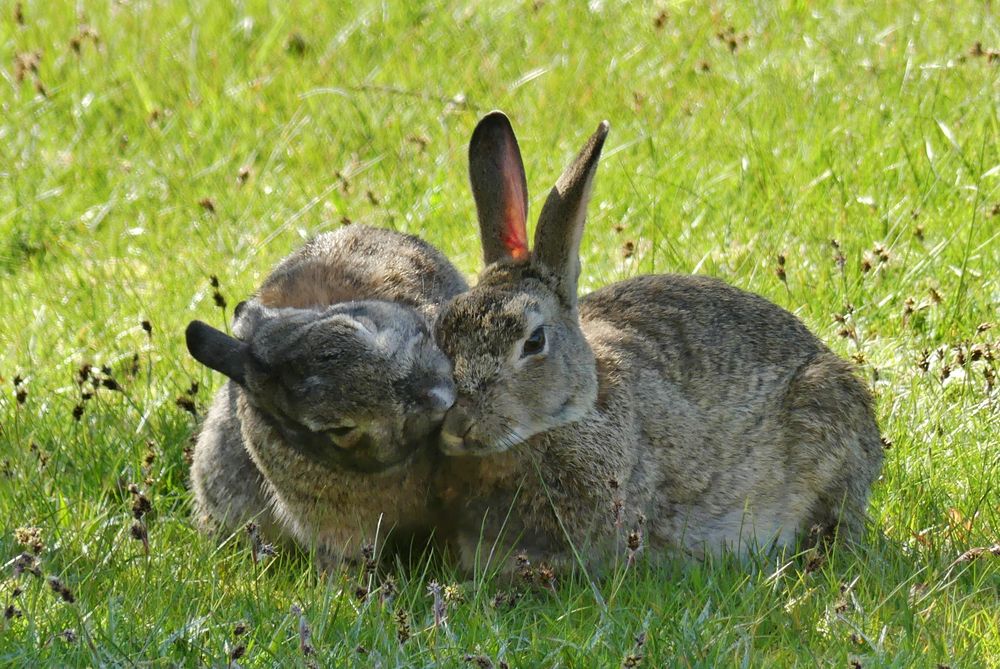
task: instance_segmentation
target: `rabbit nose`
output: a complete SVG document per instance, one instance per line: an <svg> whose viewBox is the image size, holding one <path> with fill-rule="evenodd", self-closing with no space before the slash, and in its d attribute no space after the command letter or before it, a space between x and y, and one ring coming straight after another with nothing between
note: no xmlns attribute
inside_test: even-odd
<svg viewBox="0 0 1000 669"><path fill-rule="evenodd" d="M465 439L474 426L474 422L461 404L455 404L448 411L445 416L441 434L442 451L448 454L458 454L464 452Z"/></svg>
<svg viewBox="0 0 1000 669"><path fill-rule="evenodd" d="M438 385L425 392L423 399L424 407L431 411L443 413L449 410L454 404L456 397L455 389L452 383Z"/></svg>

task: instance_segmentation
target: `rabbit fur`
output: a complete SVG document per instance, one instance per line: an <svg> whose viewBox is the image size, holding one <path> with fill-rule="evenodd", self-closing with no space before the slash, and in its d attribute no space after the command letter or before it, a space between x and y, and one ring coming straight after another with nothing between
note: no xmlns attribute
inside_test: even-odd
<svg viewBox="0 0 1000 669"><path fill-rule="evenodd" d="M435 324L435 339L452 362L458 398L445 417L441 438L447 461L439 482L440 495L455 509L456 539L462 563L470 568L517 549L533 560L601 568L638 550L673 549L696 555L767 546L790 547L813 529L851 539L862 536L869 489L881 470L882 448L870 394L848 363L830 351L792 314L764 299L708 277L649 274L612 284L578 300L579 250L587 205L608 126L603 122L551 191L539 216L532 251L526 244L527 185L518 145L507 117L496 111L480 120L469 145L470 172L486 265L476 286L445 304Z"/></svg>
<svg viewBox="0 0 1000 669"><path fill-rule="evenodd" d="M428 323L445 300L467 288L463 277L437 249L411 235L353 224L316 237L277 265L253 298L237 309L233 338L196 321L187 328L188 348L196 359L230 377L214 399L197 439L191 468L199 524L205 529L232 532L252 519L268 539L290 539L316 551L322 565L358 558L360 545L395 527L398 540L430 530L430 477L434 453L427 441L455 397L448 361L433 343Z"/></svg>

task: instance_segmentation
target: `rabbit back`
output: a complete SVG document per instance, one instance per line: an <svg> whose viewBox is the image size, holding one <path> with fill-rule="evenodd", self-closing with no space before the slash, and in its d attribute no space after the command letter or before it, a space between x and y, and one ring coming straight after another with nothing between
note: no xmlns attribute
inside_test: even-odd
<svg viewBox="0 0 1000 669"><path fill-rule="evenodd" d="M442 303L467 288L465 280L455 267L438 249L417 237L387 229L353 224L315 237L276 266L258 291L258 298L264 306L305 308L361 299L380 300L398 303L415 308L426 317L432 318Z"/></svg>
<svg viewBox="0 0 1000 669"><path fill-rule="evenodd" d="M831 352L792 314L764 299L709 277L653 274L613 284L580 300L581 326L596 355L599 375L613 364L619 376L629 376L629 382L615 386L628 396L617 403L633 412L641 433L628 488L634 506L647 509L652 535L697 551L754 539L788 544L815 524L829 531L840 521L840 531L852 536L861 529L868 491L881 465L882 451L870 395L849 364ZM598 393L598 410L615 399ZM599 389L608 387L607 379L599 379Z"/></svg>

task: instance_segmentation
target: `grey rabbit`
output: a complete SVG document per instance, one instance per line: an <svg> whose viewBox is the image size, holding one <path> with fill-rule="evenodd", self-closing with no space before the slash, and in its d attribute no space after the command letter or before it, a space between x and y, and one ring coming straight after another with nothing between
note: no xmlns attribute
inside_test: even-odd
<svg viewBox="0 0 1000 669"><path fill-rule="evenodd" d="M708 277L650 274L611 284L578 300L579 246L597 165L609 126L604 121L550 191L542 208L530 252L525 227L528 204L526 179L516 139L507 117L495 111L480 120L469 143L469 166L486 265L475 287L446 303L436 321L435 338L452 363L458 397L444 419L441 448L451 457L439 480L440 495L455 509L459 555L467 568L505 549L556 565L581 562L597 571L637 549L703 555L727 549L742 553L756 546L792 546L812 533L854 539L862 535L869 491L881 468L882 448L870 393L847 362L833 353L792 314L762 298Z"/></svg>
<svg viewBox="0 0 1000 669"><path fill-rule="evenodd" d="M355 224L318 236L278 264L253 298L237 309L233 338L197 320L188 325L187 346L197 360L230 378L217 394L197 439L192 463L192 481L200 526L230 533L252 519L268 539L290 539L317 551L321 567L357 558L362 544L391 529L404 538L431 530L431 475L434 453L428 441L455 397L449 362L435 345L428 324L444 301L467 288L464 279L443 254L426 242L410 235Z"/></svg>

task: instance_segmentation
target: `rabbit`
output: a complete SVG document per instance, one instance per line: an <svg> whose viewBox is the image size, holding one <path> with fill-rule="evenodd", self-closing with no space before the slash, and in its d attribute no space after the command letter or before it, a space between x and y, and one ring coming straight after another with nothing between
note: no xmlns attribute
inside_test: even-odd
<svg viewBox="0 0 1000 669"><path fill-rule="evenodd" d="M469 143L469 168L486 266L474 288L451 299L439 312L434 339L452 362L457 398L444 417L440 448L448 456L438 479L439 494L456 516L455 540L463 567L472 568L511 550L555 566L581 565L597 572L641 550L703 556L727 550L744 555L756 547L791 548L811 532L851 539L862 537L869 490L881 468L882 448L871 395L850 364L831 352L793 315L765 299L704 276L645 275L609 285L578 300L579 247L597 164L610 125L603 122L553 187L542 208L530 251L525 227L528 205L526 179L516 138L506 116L496 111L480 120Z"/></svg>
<svg viewBox="0 0 1000 669"><path fill-rule="evenodd" d="M197 320L186 331L187 346L195 359L229 377L212 402L195 446L191 475L199 524L204 529L231 532L252 520L268 540L288 540L316 550L322 567L353 561L361 545L374 539L377 531L395 527L403 542L430 529L430 476L435 454L426 444L455 397L449 362L434 344L428 324L446 299L468 288L460 273L437 249L413 236L356 224L316 237L276 266L253 298L237 307L233 338Z"/></svg>

